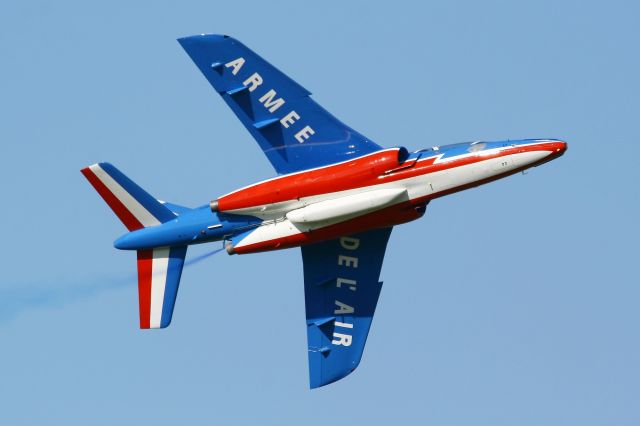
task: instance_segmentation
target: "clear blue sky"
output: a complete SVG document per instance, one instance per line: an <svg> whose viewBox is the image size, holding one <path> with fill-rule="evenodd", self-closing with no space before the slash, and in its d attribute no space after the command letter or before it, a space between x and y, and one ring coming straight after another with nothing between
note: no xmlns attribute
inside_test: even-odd
<svg viewBox="0 0 640 426"><path fill-rule="evenodd" d="M4 425L222 424L227 425L425 424L434 425L640 425L640 292L638 275L639 203L637 152L640 68L637 2L540 1L428 2L235 2L27 1L4 2L0 9L0 183L2 203L0 309L0 423ZM125 230L78 172L96 161L111 161L158 198L194 207L233 189L273 175L272 169L248 134L207 83L174 39L203 32L227 33L243 41L313 92L316 100L346 122L382 145L418 148L470 140L539 137L560 137L571 144L565 157L528 173L432 202L423 219L394 229L382 273L385 283L362 364L351 377L313 392L308 387L301 257L298 249L243 257L220 254L185 269L172 326L164 331L138 331L134 253L115 251L111 242ZM203 254L212 247L196 247L189 255Z"/></svg>

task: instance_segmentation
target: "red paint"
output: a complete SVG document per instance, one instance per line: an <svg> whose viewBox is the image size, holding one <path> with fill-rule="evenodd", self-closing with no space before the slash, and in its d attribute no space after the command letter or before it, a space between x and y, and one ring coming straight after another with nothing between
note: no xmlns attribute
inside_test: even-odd
<svg viewBox="0 0 640 426"><path fill-rule="evenodd" d="M91 170L88 166L80 171L81 172L118 217L130 232L144 227L138 220L124 205L102 182Z"/></svg>
<svg viewBox="0 0 640 426"><path fill-rule="evenodd" d="M385 175L385 183L387 177L392 181L451 168L508 155L525 152L540 151L551 151L550 155L538 161L495 176L405 202L346 221L319 229L286 237L234 248L234 253L243 254L289 248L323 241L372 229L392 226L414 220L422 216L416 209L433 199L490 182L547 162L562 155L566 149L566 144L562 142L550 142L531 146L507 148L498 154L490 156L473 156L440 164L434 164L434 159L432 159L417 163L415 167L399 171L391 175Z"/></svg>
<svg viewBox="0 0 640 426"><path fill-rule="evenodd" d="M221 212L291 200L312 195L317 195L371 185L384 171L398 167L398 148L379 152L339 164L299 173L284 176L268 181L256 184L222 197L218 201L218 207Z"/></svg>
<svg viewBox="0 0 640 426"><path fill-rule="evenodd" d="M546 151L563 153L566 148L566 143L554 141L527 146L516 146L503 149L493 155L476 155L458 159L453 159L440 163L434 163L436 157L416 162L412 165L387 174L384 173L402 165L398 162L398 150L389 150L358 158L341 164L333 165L314 170L288 175L253 185L222 197L218 200L220 212L266 205L306 197L381 184L414 177L518 153L538 151Z"/></svg>
<svg viewBox="0 0 640 426"><path fill-rule="evenodd" d="M137 253L138 275L139 308L140 320L140 329L150 329L150 312L151 298L152 276L153 250L139 250Z"/></svg>
<svg viewBox="0 0 640 426"><path fill-rule="evenodd" d="M288 248L328 240L339 237L377 228L383 228L411 221L417 219L422 216L415 208L425 203L416 203L412 201L407 201L378 211L343 222L308 232L297 234L282 238L234 248L234 253L239 254L244 254Z"/></svg>

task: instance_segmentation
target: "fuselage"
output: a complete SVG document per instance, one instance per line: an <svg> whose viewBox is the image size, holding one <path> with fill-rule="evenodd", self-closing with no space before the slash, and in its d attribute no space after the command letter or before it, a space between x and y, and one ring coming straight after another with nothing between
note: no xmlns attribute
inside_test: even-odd
<svg viewBox="0 0 640 426"><path fill-rule="evenodd" d="M565 142L553 139L529 139L525 140L490 142L479 141L430 148L409 153L405 148L390 148L335 164L280 176L245 187L222 196L205 206L178 214L175 219L158 226L141 229L125 235L114 242L116 248L134 250L208 242L224 240L228 252L240 254L288 248L330 239L371 229L391 226L415 220L423 215L427 204L433 199L492 181L547 162L562 155L568 146Z"/></svg>

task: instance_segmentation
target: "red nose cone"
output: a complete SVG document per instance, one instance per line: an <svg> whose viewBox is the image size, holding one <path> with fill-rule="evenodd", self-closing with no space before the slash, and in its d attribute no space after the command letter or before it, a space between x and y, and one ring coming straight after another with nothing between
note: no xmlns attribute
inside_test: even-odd
<svg viewBox="0 0 640 426"><path fill-rule="evenodd" d="M563 155L567 149L568 145L566 142L557 140L559 141L554 141L549 143L549 147L553 157L554 159Z"/></svg>

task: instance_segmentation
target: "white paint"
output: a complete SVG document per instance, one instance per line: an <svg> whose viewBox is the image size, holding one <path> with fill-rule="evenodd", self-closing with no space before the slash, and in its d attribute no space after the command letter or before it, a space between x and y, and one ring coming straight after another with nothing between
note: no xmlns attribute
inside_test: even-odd
<svg viewBox="0 0 640 426"><path fill-rule="evenodd" d="M355 291L357 283L356 280L342 278L338 277L336 281L336 287L341 288L344 283L350 287L348 287L351 291Z"/></svg>
<svg viewBox="0 0 640 426"><path fill-rule="evenodd" d="M338 265L347 267L358 268L358 258L356 257L341 255L339 255L338 260Z"/></svg>
<svg viewBox="0 0 640 426"><path fill-rule="evenodd" d="M232 67L232 73L233 75L237 75L237 74L245 62L244 58L241 57L229 62L225 64L225 67L230 68L228 67Z"/></svg>
<svg viewBox="0 0 640 426"><path fill-rule="evenodd" d="M338 309L335 309L334 312L335 315L344 315L353 314L355 309L351 306L337 300L336 299L335 303L338 307Z"/></svg>
<svg viewBox="0 0 640 426"><path fill-rule="evenodd" d="M280 122L281 123L283 127L288 128L298 120L300 119L300 116L293 110L290 112L281 119Z"/></svg>
<svg viewBox="0 0 640 426"><path fill-rule="evenodd" d="M296 224L305 224L330 220L339 218L342 219L355 217L408 199L407 192L405 188L389 188L363 192L358 194L328 200L315 203L302 208L291 211L286 214L286 218Z"/></svg>
<svg viewBox="0 0 640 426"><path fill-rule="evenodd" d="M160 222L130 194L105 171L101 168L99 164L95 164L89 167L92 172L127 209L144 227L160 225Z"/></svg>
<svg viewBox="0 0 640 426"><path fill-rule="evenodd" d="M360 242L360 238L348 237L341 237L340 239L340 243L343 248L347 250L356 250L359 246Z"/></svg>
<svg viewBox="0 0 640 426"><path fill-rule="evenodd" d="M258 99L269 111L269 112L273 113L285 103L284 99L280 98L273 100L276 96L276 91L272 89Z"/></svg>
<svg viewBox="0 0 640 426"><path fill-rule="evenodd" d="M352 336L340 333L334 332L333 335L332 345L337 345L350 346L352 342Z"/></svg>
<svg viewBox="0 0 640 426"><path fill-rule="evenodd" d="M248 87L249 92L253 92L257 87L263 83L263 80L259 73L255 72L250 77L246 79L243 83L244 86Z"/></svg>
<svg viewBox="0 0 640 426"><path fill-rule="evenodd" d="M266 91L259 99L260 103L272 113L273 113L285 103L284 99L280 98L273 100L276 96L276 91L271 88ZM249 92L253 92L256 88L264 83L262 76L257 72L253 72L250 77L244 80L243 85L248 88ZM294 136L297 141L302 143L310 138L315 132L312 127L308 125L304 125L301 130L297 130ZM291 111L280 120L281 125L286 129L302 118L295 111ZM224 64L226 68L232 68L232 74L236 76L245 63L245 59L241 57ZM309 95L308 92L302 95Z"/></svg>
<svg viewBox="0 0 640 426"><path fill-rule="evenodd" d="M152 270L151 291L150 322L150 328L160 328L161 325L162 313L168 268L170 248L164 247L153 250Z"/></svg>
<svg viewBox="0 0 640 426"><path fill-rule="evenodd" d="M295 138L299 143L303 143L306 140L312 135L316 133L315 132L311 127L307 125L301 130L295 134Z"/></svg>
<svg viewBox="0 0 640 426"><path fill-rule="evenodd" d="M229 211L226 213L250 214L268 221L285 216L285 220L276 223L268 222L258 228L236 244L236 247L240 247L283 238L338 223L364 213L354 213L351 217L346 213L351 207L353 212L357 210L348 199L366 199L371 192L391 189L393 193L407 193L405 197L397 200L420 198L426 196L436 196L442 192L516 169L536 162L550 155L553 151L529 151L510 155L513 161L509 165L498 171L493 171L488 165L493 159L489 159L450 169L421 175L398 181L386 182L381 178L381 184L323 194L273 204ZM335 206L339 214L347 214L346 216L331 216L337 212L328 207ZM312 213L310 217L316 221L302 221L310 211ZM308 210L305 209L321 203L327 203ZM421 162L434 157L420 159ZM305 210L304 214L300 212L294 213L299 210ZM369 211L374 211L378 208L374 207ZM294 223L291 217L299 221ZM510 146L499 149L510 149ZM387 205L392 205L396 202L391 202ZM321 220L321 213L325 219Z"/></svg>
<svg viewBox="0 0 640 426"><path fill-rule="evenodd" d="M287 220L281 222L268 224L257 228L233 246L235 247L241 247L261 242L279 239L303 232L289 221Z"/></svg>

